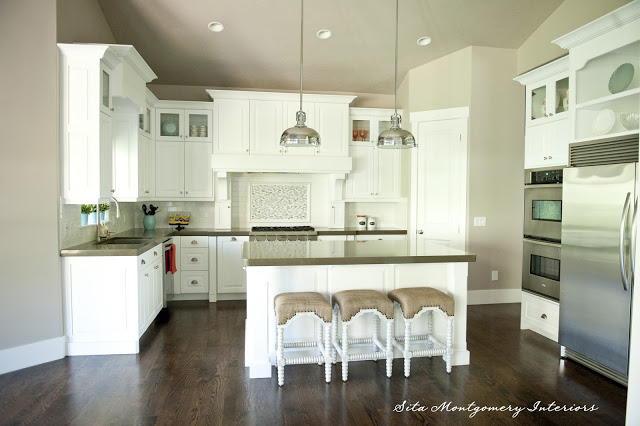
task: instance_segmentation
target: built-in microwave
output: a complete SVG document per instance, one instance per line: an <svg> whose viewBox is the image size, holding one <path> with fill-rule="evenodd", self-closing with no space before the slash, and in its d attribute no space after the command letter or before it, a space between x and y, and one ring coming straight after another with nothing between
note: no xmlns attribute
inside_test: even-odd
<svg viewBox="0 0 640 426"><path fill-rule="evenodd" d="M562 169L530 169L525 171L524 202L524 237L527 238L559 243L561 242L562 208Z"/></svg>
<svg viewBox="0 0 640 426"><path fill-rule="evenodd" d="M523 266L522 287L524 291L532 292L550 299L559 300L560 286L561 248L559 244L536 240L524 239L523 248Z"/></svg>

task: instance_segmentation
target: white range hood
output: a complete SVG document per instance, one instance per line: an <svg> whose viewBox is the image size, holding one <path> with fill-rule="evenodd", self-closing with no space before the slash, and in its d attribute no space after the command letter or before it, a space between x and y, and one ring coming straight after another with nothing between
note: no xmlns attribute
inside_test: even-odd
<svg viewBox="0 0 640 426"><path fill-rule="evenodd" d="M289 173L349 173L352 169L352 161L351 157L327 157L301 156L289 155L285 156L265 155L223 155L213 154L211 158L212 169L216 172L266 172ZM293 148L290 150L297 149L307 149L305 148Z"/></svg>

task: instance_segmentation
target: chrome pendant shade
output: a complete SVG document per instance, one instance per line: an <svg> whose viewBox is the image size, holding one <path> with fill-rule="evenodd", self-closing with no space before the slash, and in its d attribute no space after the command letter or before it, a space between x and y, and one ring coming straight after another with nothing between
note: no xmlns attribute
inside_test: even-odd
<svg viewBox="0 0 640 426"><path fill-rule="evenodd" d="M408 131L400 128L401 121L401 117L397 112L397 79L398 57L398 0L396 0L396 23L395 46L395 67L394 86L395 90L394 113L391 118L391 128L380 133L377 143L377 148L390 149L413 148L417 146L414 136Z"/></svg>
<svg viewBox="0 0 640 426"><path fill-rule="evenodd" d="M302 87L303 75L302 71L303 63L303 26L304 4L304 0L301 0L300 54L300 108L296 115L296 126L286 129L281 136L280 145L287 147L316 147L320 145L320 136L317 131L306 126L306 115L302 109Z"/></svg>

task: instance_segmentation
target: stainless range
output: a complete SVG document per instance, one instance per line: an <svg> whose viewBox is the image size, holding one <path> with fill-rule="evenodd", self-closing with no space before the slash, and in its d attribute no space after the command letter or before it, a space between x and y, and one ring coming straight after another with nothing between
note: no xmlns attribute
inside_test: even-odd
<svg viewBox="0 0 640 426"><path fill-rule="evenodd" d="M312 226L254 226L249 233L251 241L313 241L317 240L317 232Z"/></svg>

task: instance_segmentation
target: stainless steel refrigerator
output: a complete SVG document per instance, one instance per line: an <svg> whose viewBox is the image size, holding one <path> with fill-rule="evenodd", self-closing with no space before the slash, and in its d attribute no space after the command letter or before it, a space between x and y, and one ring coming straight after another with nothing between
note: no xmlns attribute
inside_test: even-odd
<svg viewBox="0 0 640 426"><path fill-rule="evenodd" d="M639 163L621 164L570 168L564 169L563 188L559 342L563 347L563 356L580 362L622 383L626 383L628 372L628 363L632 293L634 277L633 264L633 251L637 202L636 175Z"/></svg>

